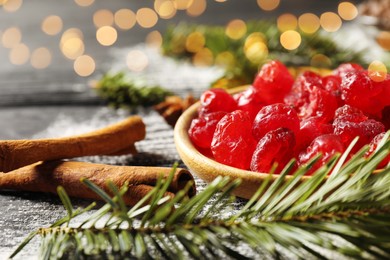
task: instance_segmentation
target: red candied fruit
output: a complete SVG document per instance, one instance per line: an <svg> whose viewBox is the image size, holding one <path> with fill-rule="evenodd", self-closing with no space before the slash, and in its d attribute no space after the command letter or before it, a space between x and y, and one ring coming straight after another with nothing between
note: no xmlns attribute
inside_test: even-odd
<svg viewBox="0 0 390 260"><path fill-rule="evenodd" d="M315 73L307 71L300 75L297 79L293 86L292 90L290 94L286 96L284 100L286 104L291 105L297 111L299 118L303 119L315 116L319 117L323 122L328 122L332 120L334 116L334 113L337 108L337 98L323 88L321 77Z"/></svg>
<svg viewBox="0 0 390 260"><path fill-rule="evenodd" d="M189 136L192 142L197 146L201 148L210 148L214 132L217 124L223 116L227 114L227 112L215 112L206 114L202 117L197 118L192 120L191 125L189 131Z"/></svg>
<svg viewBox="0 0 390 260"><path fill-rule="evenodd" d="M248 114L252 120L254 119L259 111L264 105L260 100L259 94L256 91L253 87L254 86L250 86L249 88L244 91L237 94L234 97L236 101L238 110L242 110L248 113Z"/></svg>
<svg viewBox="0 0 390 260"><path fill-rule="evenodd" d="M201 96L200 101L201 105L201 109L200 114L202 115L208 113L222 111L227 112L231 112L235 110L236 110L237 106L235 101L233 98L226 90L218 88L213 88L215 89L210 89L205 91Z"/></svg>
<svg viewBox="0 0 390 260"><path fill-rule="evenodd" d="M369 77L367 71L352 71L354 72L349 72L342 78L341 89L341 96L345 103L351 106L358 108L367 114L378 116L383 108L382 104L378 101L382 88L380 84L373 84L371 79Z"/></svg>
<svg viewBox="0 0 390 260"><path fill-rule="evenodd" d="M385 133L384 132L379 134L373 138L369 145L369 150L366 152L365 156L368 157L372 155L373 154L384 137ZM389 155L386 157L379 163L378 168L382 168L386 167L386 165L390 163L390 155Z"/></svg>
<svg viewBox="0 0 390 260"><path fill-rule="evenodd" d="M336 75L340 77L344 77L346 73L357 71L361 71L365 69L364 68L358 64L354 63L344 63L340 65L334 70L333 71L333 75Z"/></svg>
<svg viewBox="0 0 390 260"><path fill-rule="evenodd" d="M245 129L251 129L252 123L247 113L241 110L237 110L224 116L218 123L212 139L211 148L212 153L216 161L224 164L242 169L249 169L251 158L256 145L256 143L250 131L245 131Z"/></svg>
<svg viewBox="0 0 390 260"><path fill-rule="evenodd" d="M272 61L262 66L253 83L254 88L257 90L262 101L266 104L278 103L283 102L284 96L290 92L294 80L292 76L285 65L278 61Z"/></svg>
<svg viewBox="0 0 390 260"><path fill-rule="evenodd" d="M279 128L269 132L259 141L253 154L250 169L253 171L266 173L269 172L274 164L277 163L278 165L275 172L280 173L288 162L292 159L292 156L295 144L295 138L294 134L290 129L284 128Z"/></svg>
<svg viewBox="0 0 390 260"><path fill-rule="evenodd" d="M337 153L344 153L345 147L338 135L332 134L327 134L316 137L304 152L300 153L299 158L299 164L305 164L310 161L310 159L320 153L322 154L321 158L314 164L309 173L312 173L326 163L331 157Z"/></svg>
<svg viewBox="0 0 390 260"><path fill-rule="evenodd" d="M295 110L289 106L280 102L275 104L269 105L262 108L258 113L253 123L252 133L256 140L259 140L271 130L275 130L281 127L287 128L291 130L294 134L298 133L299 129L299 119Z"/></svg>
<svg viewBox="0 0 390 260"><path fill-rule="evenodd" d="M322 80L324 89L330 93L334 96L335 96L337 101L338 107L344 105L344 101L341 98L341 79L339 76L333 75L329 75L322 78Z"/></svg>
<svg viewBox="0 0 390 260"><path fill-rule="evenodd" d="M385 130L390 130L390 106L386 106L382 111L382 118L381 122L384 124L385 128Z"/></svg>
<svg viewBox="0 0 390 260"><path fill-rule="evenodd" d="M390 106L390 74L387 74L385 79L384 79L380 81L372 81L373 85L377 88L381 89L382 90L380 94L378 95L378 99L381 103L381 105L383 108L387 106Z"/></svg>
<svg viewBox="0 0 390 260"><path fill-rule="evenodd" d="M359 149L364 145L369 143L375 136L384 131L384 125L380 122L373 119L369 119L358 109L345 105L338 109L335 114L335 118L333 123L334 133L340 137L345 146L348 146L357 135L359 139L353 150L355 152Z"/></svg>
<svg viewBox="0 0 390 260"><path fill-rule="evenodd" d="M300 125L300 129L296 137L297 144L296 145L296 151L298 152L302 150L307 148L314 139L318 136L326 134L330 134L333 133L333 128L331 124L327 123L323 123L321 119L318 117L312 117L305 119L301 120Z"/></svg>

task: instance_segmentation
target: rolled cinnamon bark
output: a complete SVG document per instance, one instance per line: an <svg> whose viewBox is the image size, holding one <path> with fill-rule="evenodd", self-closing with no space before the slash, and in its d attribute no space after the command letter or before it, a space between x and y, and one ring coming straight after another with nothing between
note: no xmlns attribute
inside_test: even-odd
<svg viewBox="0 0 390 260"><path fill-rule="evenodd" d="M0 189L39 192L48 192L57 194L57 186L62 185L69 196L81 198L94 199L101 199L100 197L83 184L80 180L84 178L88 179L104 190L109 194L109 190L106 185L107 181L110 180L119 188L128 182L129 188L127 192L123 197L126 204L133 205L145 196L148 192L152 190L160 176L168 177L172 168L156 167L128 166L118 166L70 161L52 161L48 162L41 162L26 166L7 173L0 173ZM168 189L168 194L173 195L184 187L189 181L193 181L193 177L186 169L177 168L174 174L174 178ZM196 193L195 183L189 191L187 195L192 196Z"/></svg>
<svg viewBox="0 0 390 260"><path fill-rule="evenodd" d="M0 171L7 172L36 162L78 157L96 155L116 155L126 153L136 153L134 143L145 138L146 132L145 125L140 116L132 116L120 122L104 128L85 134L61 138L26 140L10 140L0 141Z"/></svg>

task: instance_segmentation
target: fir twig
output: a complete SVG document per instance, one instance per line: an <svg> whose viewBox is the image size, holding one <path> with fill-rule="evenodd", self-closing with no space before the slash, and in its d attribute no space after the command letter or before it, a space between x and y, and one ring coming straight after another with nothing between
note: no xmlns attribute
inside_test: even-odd
<svg viewBox="0 0 390 260"><path fill-rule="evenodd" d="M334 158L315 172L312 178L305 182L300 182L300 177L306 173L317 158L307 165L298 169L287 182L286 175L291 172L291 165L287 166L279 177L269 186L270 178L264 182L251 200L240 210L233 212L227 217L223 215L224 210L229 209L229 196L240 181L232 181L225 177L218 177L196 196L190 199L180 195L162 205L164 190L169 180L161 180L147 197L151 204L141 209L141 203L130 209L125 209L118 198L123 190L117 190L113 199L98 191L107 198L107 204L90 216L88 220L80 225L67 225L69 218L73 219L77 210L71 210L66 206L69 215L48 228L43 228L31 234L15 251L14 256L36 235L41 236L43 240L41 253L43 258L78 257L127 258L201 259L230 257L234 259L244 259L262 256L270 256L274 258L286 258L292 253L296 258L309 259L333 259L341 256L376 259L385 259L390 257L390 165L376 173L376 167L390 152L390 140L387 133L386 139L372 156L364 158L365 148L341 166L337 163L346 159L347 154ZM114 216L118 221L111 225L98 223ZM141 210L142 217L134 213ZM211 205L212 209L206 209L205 205ZM244 245L248 250L239 250ZM63 203L68 204L66 197Z"/></svg>

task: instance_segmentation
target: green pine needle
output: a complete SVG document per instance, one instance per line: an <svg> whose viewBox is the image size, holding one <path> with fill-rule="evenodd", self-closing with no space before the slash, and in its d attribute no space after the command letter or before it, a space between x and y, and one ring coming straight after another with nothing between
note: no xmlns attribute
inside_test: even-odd
<svg viewBox="0 0 390 260"><path fill-rule="evenodd" d="M16 256L33 237L38 236L42 237L41 255L42 259L54 259L63 257L84 258L90 257L116 259L129 258L188 259L231 258L235 259L266 258L288 258L292 256L299 259L332 259L340 256L364 259L390 259L390 165L378 172L376 169L379 163L390 154L390 145L389 132L375 153L368 158L364 158L365 147L341 166L356 140L344 155L334 157L308 180L301 182L301 178L318 158L314 158L307 166L302 166L292 174L292 178L286 179L287 174L291 174L291 165L287 166L270 186L271 176L264 181L252 198L240 209L226 217L222 213L231 208L232 191L240 184L239 180L230 180L225 177L218 177L201 192L192 198L186 198L184 189L173 200L163 196L164 192L172 177L174 169L167 180L161 179L153 190L137 205L128 209L119 198L124 190L111 187L115 198L106 198L107 204L95 212L82 224L68 226L68 222L81 212L81 210L71 210L71 205L61 187L59 193L69 215L47 228L42 228L30 234L11 256ZM103 225L97 223L107 218L117 220ZM103 198L108 195L97 191ZM142 206L148 200L150 205ZM95 191L94 185L89 186Z"/></svg>

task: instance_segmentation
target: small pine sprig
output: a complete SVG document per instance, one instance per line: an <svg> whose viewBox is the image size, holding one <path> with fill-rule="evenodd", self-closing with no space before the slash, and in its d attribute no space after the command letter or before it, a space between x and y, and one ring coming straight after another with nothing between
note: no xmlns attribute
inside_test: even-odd
<svg viewBox="0 0 390 260"><path fill-rule="evenodd" d="M98 82L95 88L99 96L111 106L115 108L128 108L133 109L139 106L147 107L150 106L155 105L163 101L165 97L173 95L173 93L159 86L149 86L143 83L130 78L129 79L123 71L115 74L105 74Z"/></svg>
<svg viewBox="0 0 390 260"><path fill-rule="evenodd" d="M349 159L349 154L357 139L351 145L343 155L334 157L315 172L311 178L301 182L301 178L319 158L319 156L292 173L292 161L272 183L272 174L263 182L250 200L242 207L234 211L231 203L234 199L232 193L240 183L240 179L232 180L226 177L218 177L200 193L191 199L185 197L187 187L170 200L164 194L173 175L166 180L160 179L155 188L133 208L127 208L120 197L126 190L126 186L119 189L109 184L114 197L112 198L88 180L84 183L106 200L107 204L95 212L84 222L72 227L69 223L73 218L86 210L74 210L65 192L60 187L58 191L67 211L68 215L48 228L42 228L32 233L15 251L11 257L15 256L32 238L38 235L44 240L41 247L43 259L60 258L66 256L79 257L117 258L202 259L216 258L249 259L255 257L287 258L292 255L299 259L333 259L342 256L363 259L388 259L390 255L390 165L378 171L377 167L382 160L390 154L389 131L370 158L365 158L366 146ZM142 206L148 201L148 206Z"/></svg>

